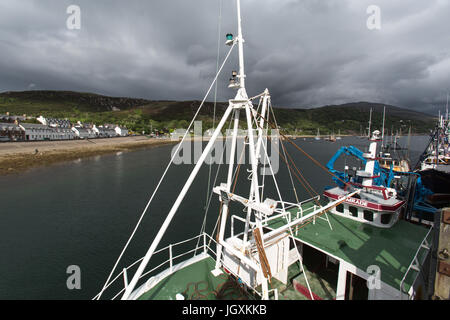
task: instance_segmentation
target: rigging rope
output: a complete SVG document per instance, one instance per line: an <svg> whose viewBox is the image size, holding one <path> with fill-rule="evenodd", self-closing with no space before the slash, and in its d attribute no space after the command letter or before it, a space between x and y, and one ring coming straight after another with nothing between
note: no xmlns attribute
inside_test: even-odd
<svg viewBox="0 0 450 320"><path fill-rule="evenodd" d="M308 158L319 167L323 170L329 174L333 176L340 181L345 185L348 185L348 183L340 178L336 175L331 172L318 161L313 157L296 144L288 137L281 132L282 131L272 123L264 118L262 115L258 114L263 120L269 123L272 128L278 130L278 131L282 137L295 147L296 149L300 151Z"/></svg>
<svg viewBox="0 0 450 320"><path fill-rule="evenodd" d="M295 198L298 204L300 202L298 197L297 193L292 176L291 170L290 169L288 165L288 171L291 183L295 197ZM272 115L273 118L276 126L278 127L278 126L273 109L271 102L271 100L269 100L270 104L269 105ZM282 151L283 149L284 156L286 156L286 154L282 140L280 140L283 147ZM266 125L268 129L269 124L268 121L266 124ZM268 133L268 130L267 131Z"/></svg>
<svg viewBox="0 0 450 320"><path fill-rule="evenodd" d="M220 45L221 43L220 39L221 31L222 9L222 0L219 0L219 9L218 30L218 41L217 46L216 67L216 74L218 73L220 54ZM213 123L212 127L213 131L215 129L216 111L217 97L217 93L218 81L215 82L214 96L213 117ZM209 166L208 185L207 190L205 207L206 207L208 202L210 190L211 173L212 169L212 162L211 160ZM211 154L210 157L211 159Z"/></svg>

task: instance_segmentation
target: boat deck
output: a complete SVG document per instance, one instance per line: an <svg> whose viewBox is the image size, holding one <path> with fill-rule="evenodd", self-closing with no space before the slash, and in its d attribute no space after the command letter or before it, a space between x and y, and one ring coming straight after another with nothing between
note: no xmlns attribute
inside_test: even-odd
<svg viewBox="0 0 450 320"><path fill-rule="evenodd" d="M392 228L387 229L375 227L336 215L328 213L328 217L333 229L331 230L327 221L319 218L315 219L315 223L310 223L301 227L295 237L303 243L321 251L326 254L345 261L365 272L370 265L376 265L380 267L381 273L381 280L394 288L399 289L403 278L428 232L428 228L402 220L398 221ZM410 269L404 281L403 288L407 292L418 275L417 271ZM286 219L281 218L269 221L268 228L272 229L280 227L286 223ZM420 250L418 257L420 262L425 258L426 250ZM313 203L306 203L304 209L314 205ZM295 219L294 209L290 216ZM428 243L431 243L431 233L429 235Z"/></svg>
<svg viewBox="0 0 450 320"><path fill-rule="evenodd" d="M253 298L239 290L239 285L234 281L230 281L226 273L222 273L216 277L211 272L215 267L215 260L209 256L205 255L205 258L181 269L171 274L162 280L150 290L146 292L137 299L142 300L175 300L176 294L180 293L184 296L186 300L245 300Z"/></svg>
<svg viewBox="0 0 450 320"><path fill-rule="evenodd" d="M211 272L215 267L215 260L209 256L205 256L205 258L175 272L164 279L151 289L138 298L140 300L174 300L177 293L182 293L186 300L243 300L256 299L253 295L240 291L237 282L228 278L227 273L222 273L216 277ZM279 300L307 300L311 298L303 275L297 262L289 267L288 278L289 279L287 286L273 277L268 289L278 289L278 296ZM333 283L333 275L329 276L308 270L308 266L305 265L308 280L315 300L322 299L335 299L336 283Z"/></svg>
<svg viewBox="0 0 450 320"><path fill-rule="evenodd" d="M365 272L369 266L376 265L380 267L381 273L381 281L399 290L404 275L408 271L403 287L406 293L413 284L419 273L409 267L429 229L423 226L400 220L390 229L377 228L366 224L331 214L327 214L333 230L331 230L326 220L318 218L315 221L301 227L295 236L299 241L336 259L344 261ZM160 282L139 297L140 300L174 300L177 293L182 294L186 300L211 300L258 299L259 297L241 290L237 281L225 273L215 276L211 272L215 267L215 260L205 253L204 257L199 257L192 263L163 278ZM314 259L321 259L320 255L315 254L305 257L304 264L307 278L312 291L314 300L325 299L335 299L337 283L338 266L332 263L326 268L317 268L321 261ZM304 300L311 299L304 276L297 261L289 267L287 285L272 277L269 289L277 289L279 300ZM269 222L267 229L277 228L286 223L282 217ZM309 201L302 206L304 210L312 207L314 203ZM419 261L423 261L426 251L422 250L418 256ZM292 219L296 217L295 209L291 211ZM273 298L273 290L270 297ZM255 288L260 292L260 288Z"/></svg>

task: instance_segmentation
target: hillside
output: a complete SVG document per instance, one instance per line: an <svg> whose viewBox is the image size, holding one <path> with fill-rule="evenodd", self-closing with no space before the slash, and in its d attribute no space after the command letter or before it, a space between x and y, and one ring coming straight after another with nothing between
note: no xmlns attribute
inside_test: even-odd
<svg viewBox="0 0 450 320"><path fill-rule="evenodd" d="M120 97L109 97L96 94L65 91L24 91L22 92L8 92L0 93L0 114L10 112L10 114L67 118L73 121L91 122L99 124L108 123L118 123L138 132L144 131L149 132L151 128L161 129L186 128L198 107L201 101L158 101ZM299 109L273 108L279 125L288 132L297 132L305 134L315 134L318 127L322 134L341 131L342 134L358 134L367 127L369 116L369 108L374 108L372 119L374 128L381 128L382 120L383 105L369 102L359 102L340 105L334 105L311 109ZM410 124L414 133L427 133L434 125L435 120L429 115L414 111L386 105L386 128L406 132ZM200 113L199 120L203 120L203 130L212 126L213 110L213 103L207 102ZM227 103L217 103L216 113L217 117L224 113Z"/></svg>

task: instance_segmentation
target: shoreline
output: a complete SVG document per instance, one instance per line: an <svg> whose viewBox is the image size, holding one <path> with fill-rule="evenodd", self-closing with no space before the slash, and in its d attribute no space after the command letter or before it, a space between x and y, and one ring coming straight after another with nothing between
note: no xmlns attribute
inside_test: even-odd
<svg viewBox="0 0 450 320"><path fill-rule="evenodd" d="M133 136L131 137L123 137L99 139L79 140L51 141L16 142L0 144L0 176L10 174L21 173L33 168L42 167L64 162L101 155L111 154L117 152L125 152L165 145L178 143L169 139L162 139L150 138L143 136Z"/></svg>

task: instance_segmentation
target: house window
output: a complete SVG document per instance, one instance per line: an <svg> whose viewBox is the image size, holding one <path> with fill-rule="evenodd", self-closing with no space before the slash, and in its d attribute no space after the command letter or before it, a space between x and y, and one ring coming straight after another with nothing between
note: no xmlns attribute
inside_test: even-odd
<svg viewBox="0 0 450 320"><path fill-rule="evenodd" d="M368 210L364 210L364 219L368 221L373 221L373 212Z"/></svg>
<svg viewBox="0 0 450 320"><path fill-rule="evenodd" d="M358 209L356 207L350 206L349 209L350 212L353 217L358 217Z"/></svg>
<svg viewBox="0 0 450 320"><path fill-rule="evenodd" d="M381 217L381 223L386 225L390 223L392 216L392 214L382 214Z"/></svg>
<svg viewBox="0 0 450 320"><path fill-rule="evenodd" d="M336 206L336 211L342 213L344 212L344 205L342 204L338 204L340 205Z"/></svg>

